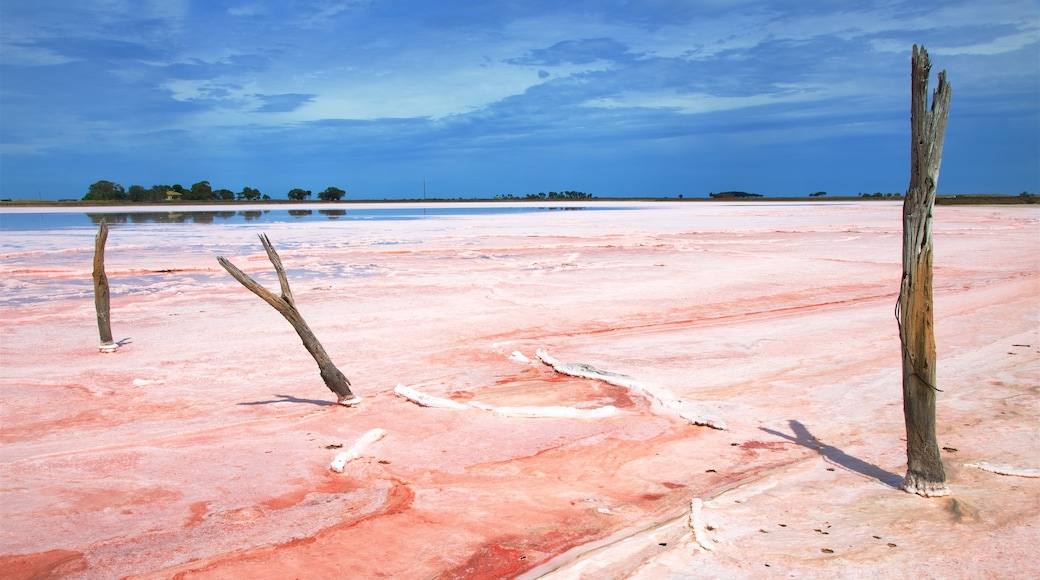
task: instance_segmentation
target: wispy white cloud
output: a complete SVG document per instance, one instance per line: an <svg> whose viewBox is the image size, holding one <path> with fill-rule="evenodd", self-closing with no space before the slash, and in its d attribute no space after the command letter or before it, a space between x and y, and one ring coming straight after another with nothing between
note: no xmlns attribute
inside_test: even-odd
<svg viewBox="0 0 1040 580"><path fill-rule="evenodd" d="M661 92L643 93L636 91L624 92L608 97L585 101L585 105L591 107L618 108L637 107L672 110L684 114L702 114L774 104L805 101L805 90L785 93L722 97L704 93L673 93Z"/></svg>
<svg viewBox="0 0 1040 580"><path fill-rule="evenodd" d="M969 45L951 46L941 46L937 49L930 50L932 55L968 55L997 56L1030 47L1038 47L1040 43L1040 35L1034 30L1027 32L1007 35L984 42Z"/></svg>
<svg viewBox="0 0 1040 580"><path fill-rule="evenodd" d="M230 7L227 9L227 13L232 16L241 17L253 17L268 14L268 10L265 5L258 3L249 3Z"/></svg>

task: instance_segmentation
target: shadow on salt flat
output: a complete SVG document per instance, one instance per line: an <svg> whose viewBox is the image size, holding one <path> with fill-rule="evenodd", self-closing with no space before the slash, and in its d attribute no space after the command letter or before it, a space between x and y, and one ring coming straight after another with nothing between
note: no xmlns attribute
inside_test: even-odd
<svg viewBox="0 0 1040 580"><path fill-rule="evenodd" d="M890 472L870 463L849 455L837 448L819 441L803 424L796 420L789 420L789 424L794 435L790 435L764 427L760 427L761 430L816 451L828 461L851 471L876 480L889 487L896 489L900 488L903 480L902 476Z"/></svg>
<svg viewBox="0 0 1040 580"><path fill-rule="evenodd" d="M288 395L275 394L276 399L261 401L243 402L237 403L237 405L248 406L263 405L281 403L297 403L310 404L320 406L334 406L338 403L331 401L299 398L294 396Z"/></svg>

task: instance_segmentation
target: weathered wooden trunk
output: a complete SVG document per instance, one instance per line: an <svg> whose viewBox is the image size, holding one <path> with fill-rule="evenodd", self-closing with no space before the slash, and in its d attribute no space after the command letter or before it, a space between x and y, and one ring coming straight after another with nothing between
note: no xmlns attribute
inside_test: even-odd
<svg viewBox="0 0 1040 580"><path fill-rule="evenodd" d="M301 339L305 348L312 356L319 367L320 375L328 388L337 394L337 403L344 405L352 405L361 401L350 389L350 382L334 364L297 309L283 266L278 255L266 235L260 234L260 239L277 273L281 289L281 296L276 295L259 284L223 257L218 257L218 262L238 281L281 313L293 327Z"/></svg>
<svg viewBox="0 0 1040 580"><path fill-rule="evenodd" d="M903 484L905 491L925 496L939 496L949 494L936 436L936 353L934 336L933 287L932 217L950 100L950 87L945 78L945 71L938 73L938 86L932 99L932 109L928 109L928 81L931 67L926 50L914 45L912 59L911 121L911 177L903 208L903 275L897 307L897 315L902 351L902 378L904 415L907 433L907 471Z"/></svg>
<svg viewBox="0 0 1040 580"><path fill-rule="evenodd" d="M111 329L110 314L110 291L104 263L104 255L108 234L108 227L106 222L103 218L100 223L99 230L95 240L95 250L93 262L93 277L95 300L95 307L100 337L101 351L109 351L115 348Z"/></svg>

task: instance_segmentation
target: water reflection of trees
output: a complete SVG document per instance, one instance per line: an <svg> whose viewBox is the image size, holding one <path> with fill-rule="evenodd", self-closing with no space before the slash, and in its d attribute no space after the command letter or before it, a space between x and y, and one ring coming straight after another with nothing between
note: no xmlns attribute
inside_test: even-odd
<svg viewBox="0 0 1040 580"><path fill-rule="evenodd" d="M163 224L179 224L183 223L210 224L238 219L243 222L251 222L259 220L273 210L246 210L228 211L171 211L96 213L85 213L96 227L103 217L109 225L158 223ZM489 214L534 211L572 211L590 209L587 207L532 206L519 208L477 208L460 210L452 208L425 207L420 210L408 208L374 209L360 214L374 216L378 219L416 219L427 214L428 209L433 215L450 215L470 213L485 213ZM320 209L316 212L328 220L336 220L347 216L347 209ZM274 210L282 212L295 219L305 219L314 217L314 210L306 209Z"/></svg>
<svg viewBox="0 0 1040 580"><path fill-rule="evenodd" d="M179 224L183 223L206 224L212 224L219 221L228 221L238 217L247 222L257 220L272 210L244 210L240 211L233 211L139 212L91 213L86 214L96 227L103 218L110 225L159 223ZM297 217L311 214L311 210L304 210L304 214L297 210L289 210L290 215Z"/></svg>
<svg viewBox="0 0 1040 580"><path fill-rule="evenodd" d="M218 220L227 220L232 218L239 212L231 211L205 211L201 212L137 212L115 213L88 213L87 215L96 226L104 218L109 225L129 224L164 223L188 223L211 224Z"/></svg>
<svg viewBox="0 0 1040 580"><path fill-rule="evenodd" d="M183 223L206 224L212 224L219 221L227 221L238 217L245 222L257 221L272 210L243 210L239 211L198 211L176 212L131 212L109 213L86 213L96 227L103 217L109 225L131 224L164 223L176 224ZM318 214L330 220L335 220L348 215L345 209L324 209L318 210ZM314 211L307 209L285 210L290 217L297 219L307 218L314 215Z"/></svg>

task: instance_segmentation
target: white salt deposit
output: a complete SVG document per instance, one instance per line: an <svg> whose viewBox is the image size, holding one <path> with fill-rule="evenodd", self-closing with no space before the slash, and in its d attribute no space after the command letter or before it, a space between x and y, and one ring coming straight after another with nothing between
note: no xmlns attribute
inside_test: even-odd
<svg viewBox="0 0 1040 580"><path fill-rule="evenodd" d="M383 429L377 428L367 432L347 450L339 453L330 464L330 469L340 474L348 462L359 458L367 449L370 445L385 436L387 432Z"/></svg>
<svg viewBox="0 0 1040 580"><path fill-rule="evenodd" d="M451 409L464 410L468 408L466 405L447 399L438 397L423 393L399 383L395 388L394 393L421 406L427 407Z"/></svg>
<svg viewBox="0 0 1040 580"><path fill-rule="evenodd" d="M530 364L531 360L519 351L513 351L510 356L509 360L520 363L525 364Z"/></svg>
<svg viewBox="0 0 1040 580"><path fill-rule="evenodd" d="M703 500L699 498L693 498L691 501L691 512L689 518L689 527L691 528L695 542L701 548L707 551L713 551L714 549L706 534L706 526L702 516Z"/></svg>

